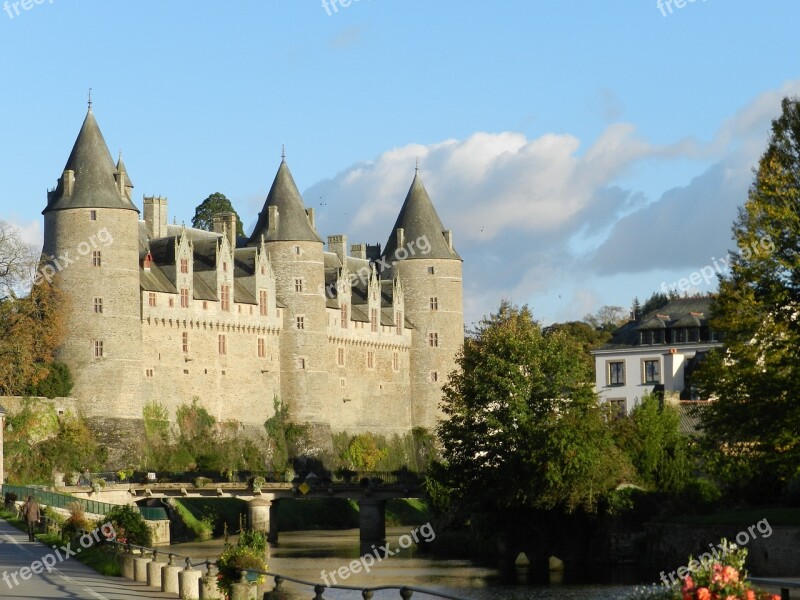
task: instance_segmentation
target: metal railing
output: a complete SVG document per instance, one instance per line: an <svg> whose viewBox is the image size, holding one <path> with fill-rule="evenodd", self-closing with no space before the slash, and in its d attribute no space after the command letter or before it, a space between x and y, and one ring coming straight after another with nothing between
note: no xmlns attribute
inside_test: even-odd
<svg viewBox="0 0 800 600"><path fill-rule="evenodd" d="M103 502L81 498L31 487L2 484L2 494L12 493L17 495L18 500L22 500L32 495L39 504L57 508L68 509L70 504L77 503L88 513L100 515L106 515L113 509L122 506ZM145 520L168 520L165 509L161 507L136 507Z"/></svg>

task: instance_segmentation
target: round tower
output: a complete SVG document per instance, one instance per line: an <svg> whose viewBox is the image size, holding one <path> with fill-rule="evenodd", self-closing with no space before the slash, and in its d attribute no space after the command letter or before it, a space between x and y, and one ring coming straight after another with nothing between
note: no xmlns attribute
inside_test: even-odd
<svg viewBox="0 0 800 600"><path fill-rule="evenodd" d="M464 335L462 283L462 259L453 247L451 231L445 230L417 171L384 250L381 263L390 265L388 271L381 278L396 277L401 281L404 297L405 319L414 326L410 354L410 381L413 426L433 430L441 413L439 406L442 399L442 388L449 375L456 367L456 358L463 345Z"/></svg>
<svg viewBox="0 0 800 600"><path fill-rule="evenodd" d="M69 300L67 306L67 334L64 342L57 352L57 359L70 367L74 381L73 396L77 398L86 417L142 419L141 380L141 335L138 233L139 229L138 210L131 201L132 186L121 159L115 165L90 106L56 189L48 192L47 207L43 210L44 220L43 275L65 292Z"/></svg>
<svg viewBox="0 0 800 600"><path fill-rule="evenodd" d="M315 230L313 209L307 210L284 158L280 165L248 245L259 245L263 239L276 277L276 295L283 314L283 330L281 336L281 400L289 405L292 418L299 422L328 425L324 418L327 413L326 400L329 396L329 372L331 365L327 350L327 323L324 274L323 241Z"/></svg>

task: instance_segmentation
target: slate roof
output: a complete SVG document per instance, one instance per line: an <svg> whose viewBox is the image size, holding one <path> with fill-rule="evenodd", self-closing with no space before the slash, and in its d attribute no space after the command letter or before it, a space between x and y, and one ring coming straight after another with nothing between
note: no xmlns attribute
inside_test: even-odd
<svg viewBox="0 0 800 600"><path fill-rule="evenodd" d="M135 205L125 195L120 193L115 177L117 168L90 107L64 169L74 171L75 177L72 195L64 196L64 176L60 177L56 189L48 193L48 204L42 214L50 211L80 208L110 208L131 210L139 212ZM122 176L130 183L126 173Z"/></svg>
<svg viewBox="0 0 800 600"><path fill-rule="evenodd" d="M255 227L247 243L249 246L260 244L261 236L267 241L306 241L323 242L320 237L311 225L305 210L304 203L285 160L282 160ZM269 226L269 209L272 205L278 208L278 227L270 231Z"/></svg>
<svg viewBox="0 0 800 600"><path fill-rule="evenodd" d="M431 251L424 255L418 251L412 255L410 251L406 260L419 259L462 259L454 249L451 250L443 234L445 229L434 207L418 173L414 178L402 207L381 255L390 261L395 260L395 253L398 249L397 228L404 228L405 248L407 252L409 243L423 237L427 239L431 247Z"/></svg>

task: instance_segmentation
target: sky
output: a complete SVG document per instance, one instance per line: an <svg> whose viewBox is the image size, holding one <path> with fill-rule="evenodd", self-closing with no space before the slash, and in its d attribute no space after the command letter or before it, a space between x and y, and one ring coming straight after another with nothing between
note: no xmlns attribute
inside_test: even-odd
<svg viewBox="0 0 800 600"><path fill-rule="evenodd" d="M497 308L503 299L529 305L542 323L578 320L605 305L628 306L672 285L690 293L714 290L717 282L707 273L720 267L733 246L731 228L784 97L800 94L800 63L797 42L800 3L793 0L609 0L601 3L584 0L262 0L216 1L0 0L0 218L18 226L27 240L41 245L46 194L60 176L87 110L87 93L92 88L93 111L114 157L121 150L140 209L143 195L167 196L171 222L190 224L196 206L214 191L229 197L250 233L281 161L281 147L307 206L315 208L320 236L346 233L349 243L385 243L414 176L416 161L423 181L464 262L465 320L469 325Z"/></svg>

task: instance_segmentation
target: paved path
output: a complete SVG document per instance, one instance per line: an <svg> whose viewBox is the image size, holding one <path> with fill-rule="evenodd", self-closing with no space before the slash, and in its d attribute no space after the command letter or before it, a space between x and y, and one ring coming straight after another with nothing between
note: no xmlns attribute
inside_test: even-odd
<svg viewBox="0 0 800 600"><path fill-rule="evenodd" d="M49 574L45 569L40 575L32 574L27 581L23 581L18 573L21 568L30 566L35 561L40 561L46 556L55 557L55 550L39 542L27 542L27 534L10 525L5 520L0 520L0 598L36 600L66 599L109 600L135 600L177 598L177 595L162 593L141 583L132 582L123 578L102 576L73 558L58 563ZM16 573L18 585L14 585L12 573Z"/></svg>

